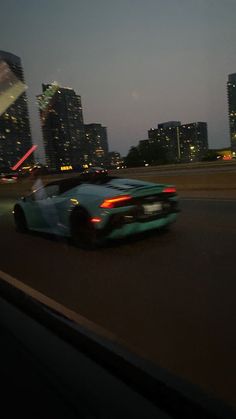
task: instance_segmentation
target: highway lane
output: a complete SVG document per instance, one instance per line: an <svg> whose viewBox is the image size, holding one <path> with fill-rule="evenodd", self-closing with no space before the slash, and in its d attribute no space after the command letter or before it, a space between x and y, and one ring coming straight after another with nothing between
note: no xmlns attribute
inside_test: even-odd
<svg viewBox="0 0 236 419"><path fill-rule="evenodd" d="M125 175L126 173L130 175L134 174L138 174L144 176L151 176L156 173L160 176L165 176L169 175L176 176L185 174L186 175L196 174L197 175L202 173L206 174L215 173L236 173L236 161L225 162L221 162L195 163L172 165L166 165L152 166L132 168L125 169L119 170L119 174ZM117 174L117 170L112 172Z"/></svg>
<svg viewBox="0 0 236 419"><path fill-rule="evenodd" d="M177 222L167 234L152 234L112 245L94 252L82 251L59 239L35 234L22 235L15 232L10 211L12 206L13 197L1 199L0 210L0 269L100 325L121 338L138 353L151 359L159 365L199 385L209 393L224 399L236 407L236 336L235 332L236 314L236 284L235 261L236 237L236 200L212 200L190 199L181 201L182 211Z"/></svg>
<svg viewBox="0 0 236 419"><path fill-rule="evenodd" d="M174 170L174 169L170 170L163 168L162 170L158 170L147 167L145 170L139 170L135 171L135 174L138 174L143 176L144 177L149 177L153 175L154 174L158 174L158 176L170 176L193 175L205 174L222 173L236 173L236 166L231 166L227 167L223 166L224 167L214 168L216 167L210 168L212 167L206 168L190 168ZM125 170L121 170L114 172L115 171L112 172L116 174L118 171L119 175L126 175L126 171L128 174L132 174L132 171L127 170L129 169L123 169Z"/></svg>
<svg viewBox="0 0 236 419"><path fill-rule="evenodd" d="M162 171L152 170L146 170L141 172L137 171L138 172L134 174L142 175L142 177L149 177L155 174L161 177L170 176L177 176L188 175L186 176L193 175L197 176L200 174L206 174L204 175L219 173L236 173L236 168L232 167L223 167L218 169L214 168L202 168L204 169L199 168L193 169L195 168L187 169L171 170L167 170L163 169ZM125 170L120 170L115 173L119 172L119 174L124 176L125 174Z"/></svg>

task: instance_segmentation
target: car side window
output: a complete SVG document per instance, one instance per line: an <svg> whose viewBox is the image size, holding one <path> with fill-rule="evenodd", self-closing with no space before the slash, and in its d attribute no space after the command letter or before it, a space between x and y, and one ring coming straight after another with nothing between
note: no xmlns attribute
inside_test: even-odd
<svg viewBox="0 0 236 419"><path fill-rule="evenodd" d="M31 195L31 199L35 201L37 201L54 197L59 195L59 185L55 184L57 185L49 185L45 187L43 187L37 190Z"/></svg>

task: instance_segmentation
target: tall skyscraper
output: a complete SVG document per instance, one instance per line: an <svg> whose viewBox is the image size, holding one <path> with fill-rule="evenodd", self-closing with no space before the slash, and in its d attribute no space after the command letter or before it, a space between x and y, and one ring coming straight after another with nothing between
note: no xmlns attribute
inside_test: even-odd
<svg viewBox="0 0 236 419"><path fill-rule="evenodd" d="M102 126L101 124L95 123L85 124L85 134L88 152L88 160L92 163L97 165L102 164L107 160L108 154L108 144L107 131L106 127Z"/></svg>
<svg viewBox="0 0 236 419"><path fill-rule="evenodd" d="M232 74L231 73L228 77L227 87L228 97L228 108L229 118L230 132L231 148L233 156L236 156L236 73Z"/></svg>
<svg viewBox="0 0 236 419"><path fill-rule="evenodd" d="M0 171L7 171L11 169L32 146L27 98L25 91L24 77L21 59L17 56L8 52L0 51L0 110L1 108L0 117ZM27 163L33 163L33 157L32 155L27 159Z"/></svg>
<svg viewBox="0 0 236 419"><path fill-rule="evenodd" d="M148 137L150 142L155 142L165 151L168 162L188 162L201 161L208 149L208 143L207 122L198 122L181 125L181 121L171 121L158 124L158 128L148 130Z"/></svg>
<svg viewBox="0 0 236 419"><path fill-rule="evenodd" d="M179 128L182 122L178 121L169 121L162 123L158 124L158 128L154 129L150 129L148 132L148 137L150 141L156 141L161 148L166 151L167 160L172 163L180 161L179 133Z"/></svg>
<svg viewBox="0 0 236 419"><path fill-rule="evenodd" d="M158 126L159 129L165 129L174 128L181 125L181 122L179 121L166 121L168 122L159 123Z"/></svg>
<svg viewBox="0 0 236 419"><path fill-rule="evenodd" d="M190 123L181 125L179 129L180 156L180 160L183 162L188 162L201 161L206 154L208 150L208 139L207 122L196 122L194 123Z"/></svg>
<svg viewBox="0 0 236 419"><path fill-rule="evenodd" d="M43 138L45 148L46 162L50 169L59 170L64 166L71 166L73 169L81 165L85 162L87 153L85 139L81 97L75 93L74 89L59 86L56 82L51 84L42 84L43 93L37 97L40 111L40 116L42 128Z"/></svg>

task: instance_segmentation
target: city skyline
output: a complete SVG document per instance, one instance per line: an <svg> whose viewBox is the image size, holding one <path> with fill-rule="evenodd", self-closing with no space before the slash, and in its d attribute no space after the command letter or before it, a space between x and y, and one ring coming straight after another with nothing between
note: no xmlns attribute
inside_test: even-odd
<svg viewBox="0 0 236 419"><path fill-rule="evenodd" d="M39 108L41 127L42 131L45 161L48 167L54 170L58 170L62 167L69 167L74 168L87 163L92 164L108 164L108 145L107 128L98 123L84 124L83 111L81 97L70 87L62 87L56 82L49 84L42 84L43 93L36 96ZM148 129L148 140L139 140L139 144L146 145L154 140L162 144L162 148L166 150L166 159L170 161L199 161L199 159L204 158L208 148L207 122L199 122L185 123L181 125L181 121L169 121L158 123L157 128ZM21 91L25 90L21 58L5 51L1 51L3 62L2 76L4 81L5 73L9 79L5 87L6 81L2 84L4 102L2 104L4 109L6 98L4 91L7 85L12 90L17 83L22 83ZM234 144L235 140L235 87L236 74L229 74L227 86L231 144L232 150L235 154ZM8 101L15 97L14 102L2 112L2 118L9 117L7 112L11 112L20 100L27 101L24 93L16 96L7 93ZM8 146L11 155L15 158L14 148ZM36 160L40 161L44 159L38 155ZM3 158L7 159L2 149ZM11 73L10 67L15 74Z"/></svg>
<svg viewBox="0 0 236 419"><path fill-rule="evenodd" d="M24 6L13 0L11 4L17 19L9 32L9 17L11 13L9 3L3 1L1 10L3 21L1 28L2 50L11 51L22 58L28 87L33 142L42 146L42 140L35 96L38 92L42 81L50 83L55 80L62 85L70 86L81 95L83 101L85 123L100 122L108 128L110 148L126 155L131 145L146 137L146 131L158 121L173 120L183 120L189 123L198 120L207 121L209 129L209 148L229 147L230 142L227 105L226 83L228 74L235 72L236 66L234 39L234 17L236 10L236 4L229 0L224 3L212 0L195 2L183 0L179 2L168 0L164 2L149 1L141 2L121 1L118 6L114 1L89 2L85 5L81 2L70 1L66 4L59 0L56 7L47 3L47 8L43 7L45 1L39 4L25 0Z"/></svg>
<svg viewBox="0 0 236 419"><path fill-rule="evenodd" d="M79 164L83 164L94 160L94 164L98 164L98 159L102 165L107 161L108 153L108 147L107 128L98 123L84 124L83 111L81 101L81 96L75 93L75 91L70 87L65 87L61 86L56 82L49 84L42 83L43 93L36 96L38 102L40 114L40 120L42 132L43 150L44 157L40 156L41 153L37 154L36 160L39 161L45 160L49 167L55 166L54 169L58 169L62 166L67 166L74 167ZM232 119L232 111L235 107L232 98L235 94L234 90L235 84L236 73L228 75L227 87L230 125L231 145L233 147L234 139L232 142L232 121L234 123L234 114ZM207 127L207 122L197 122L185 123L181 125L181 121L168 121L166 122L158 123L157 128L150 128L148 131L148 137L152 139L152 134L159 130L167 129L169 138L169 130L175 128L176 126L185 128L186 124L188 129L191 126L196 126L199 124L205 124ZM66 129L61 139L61 152L57 152L58 155L53 156L56 151L50 145L54 140L54 134L57 135L61 129L59 125L61 125L61 121L67 125L68 125L68 129ZM58 120L53 129L51 128L45 130L45 122L49 117L51 120L51 114L52 110L54 114L63 118ZM80 139L75 137L78 131L75 126L72 130L69 127L72 121L80 119L80 129L82 136ZM59 105L60 101L56 100L59 106L58 110L54 109L55 103L55 98L60 97L59 93L65 94L67 91L68 98ZM172 156L172 160L181 160L180 155L176 156L181 152L174 150L175 146L173 142L171 146L175 155ZM11 56L21 62L20 58L6 51L2 51L3 56L6 55L6 57ZM200 155L193 158L187 157L188 153L186 149L186 159L193 162L195 158L199 159ZM72 155L71 152L78 147L77 154ZM76 107L73 107L74 100L79 101ZM189 132L190 132L187 128L187 141L189 144ZM144 143L150 140L139 140L139 143ZM195 135L193 137L190 141L191 142L195 143L196 139L194 139ZM60 116L57 111L62 112L62 105L64 108L63 112ZM205 141L205 133L202 139L199 138L200 141ZM51 163L56 159L58 162L56 165ZM176 143L176 134L175 132L173 139ZM77 116L78 111L82 114ZM208 145L206 146L205 152L207 151ZM207 137L206 133L206 142L208 142ZM49 131L51 133L48 138ZM52 107L51 108L52 102L54 102ZM57 133L54 132L56 128ZM55 139L60 138L56 136ZM75 142L73 147L73 141ZM66 139L65 134L68 138Z"/></svg>

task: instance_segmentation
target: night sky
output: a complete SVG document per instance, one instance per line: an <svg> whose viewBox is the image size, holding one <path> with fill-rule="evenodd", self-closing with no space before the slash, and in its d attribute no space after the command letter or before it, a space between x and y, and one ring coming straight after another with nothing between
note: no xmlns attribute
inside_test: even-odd
<svg viewBox="0 0 236 419"><path fill-rule="evenodd" d="M228 125L226 84L228 74L236 72L236 0L51 0L1 0L0 49L14 53L22 58L30 103L30 110L33 140L37 144L41 144L41 134L35 96L41 92L41 83L56 81L62 85L71 87L82 96L85 123L97 122L107 126L109 139L110 149L126 154L131 145L136 145L139 140L147 138L147 130L162 122L170 120L179 120L183 122L208 121L209 147L229 147L229 130Z"/></svg>

